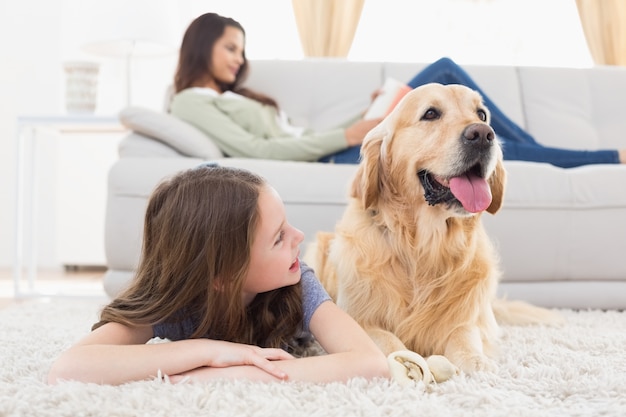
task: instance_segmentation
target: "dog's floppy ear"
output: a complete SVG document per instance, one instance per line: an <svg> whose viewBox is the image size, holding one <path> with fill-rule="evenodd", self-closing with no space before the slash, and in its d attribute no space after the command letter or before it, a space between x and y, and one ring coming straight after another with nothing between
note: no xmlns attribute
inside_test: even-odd
<svg viewBox="0 0 626 417"><path fill-rule="evenodd" d="M379 176L381 159L381 148L383 141L385 130L379 125L369 132L363 142L361 149L361 161L352 182L350 196L361 200L364 208L371 207L377 203L381 185Z"/></svg>
<svg viewBox="0 0 626 417"><path fill-rule="evenodd" d="M492 201L488 208L486 209L489 213L494 214L501 208L503 202L505 185L506 183L506 173L501 159L498 159L494 173L491 176L488 181L491 189L492 197Z"/></svg>

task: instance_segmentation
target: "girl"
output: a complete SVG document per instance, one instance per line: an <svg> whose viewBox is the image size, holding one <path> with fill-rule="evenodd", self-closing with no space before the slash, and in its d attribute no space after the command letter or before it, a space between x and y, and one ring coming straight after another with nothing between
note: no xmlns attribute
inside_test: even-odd
<svg viewBox="0 0 626 417"><path fill-rule="evenodd" d="M358 163L361 143L366 133L382 120L363 120L358 116L343 127L325 132L314 132L289 125L274 100L241 87L249 70L244 48L245 32L241 25L234 20L211 12L198 17L191 23L183 37L175 79L175 95L171 104L171 113L197 127L211 137L227 156L240 157L347 163ZM414 77L408 84L413 88L430 82L465 85L479 92L492 114L492 126L503 144L504 159L544 162L565 168L589 164L608 163L626 163L626 150L574 150L545 147L514 123L491 101L462 68L449 59L445 58L432 64Z"/></svg>
<svg viewBox="0 0 626 417"><path fill-rule="evenodd" d="M129 288L103 309L99 322L93 326L93 331L61 355L52 366L48 376L48 383L66 380L113 384L152 378L160 373L168 375L173 383L187 377L194 381L221 378L243 378L266 381L279 380L334 381L357 377L389 377L386 357L354 320L333 303L309 267L299 261L299 247L304 235L287 222L283 203L275 190L257 175L240 169L204 165L175 175L159 184L150 198L145 217L142 258L135 278ZM298 350L299 343L312 337L323 347L327 355L296 358L290 353ZM153 337L167 338L172 342L145 344Z"/></svg>

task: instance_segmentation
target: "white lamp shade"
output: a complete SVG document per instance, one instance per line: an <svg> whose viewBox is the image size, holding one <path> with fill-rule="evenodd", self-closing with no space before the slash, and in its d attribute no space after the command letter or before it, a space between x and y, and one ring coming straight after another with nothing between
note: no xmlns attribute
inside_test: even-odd
<svg viewBox="0 0 626 417"><path fill-rule="evenodd" d="M92 15L86 32L82 49L86 52L97 55L114 57L143 56L154 56L170 54L176 51L181 37L179 25L177 2L169 0L109 0L95 2L90 11Z"/></svg>

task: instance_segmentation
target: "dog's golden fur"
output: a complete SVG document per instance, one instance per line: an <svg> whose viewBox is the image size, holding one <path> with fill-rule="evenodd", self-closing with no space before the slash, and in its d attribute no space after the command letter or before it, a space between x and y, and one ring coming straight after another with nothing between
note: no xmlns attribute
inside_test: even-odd
<svg viewBox="0 0 626 417"><path fill-rule="evenodd" d="M361 149L361 161L351 185L349 204L334 233L319 233L316 241L307 251L306 260L313 266L324 285L336 302L360 323L386 354L407 349L424 356L442 354L463 371L492 369L498 331L494 307L510 313L511 304L496 304L495 296L499 274L497 254L481 223L480 214L484 209L493 214L501 207L506 180L501 149L489 125L489 114L477 93L465 87L430 84L416 89L407 95L390 115L366 137ZM420 171L426 172L441 185L447 186L450 179L471 168L487 181L492 197L491 202L469 211L457 199L427 203L425 187L418 177ZM517 312L509 314L509 321L553 321L555 313L523 303L513 305ZM478 136L467 133L469 128L479 131ZM475 139L484 140L477 151Z"/></svg>

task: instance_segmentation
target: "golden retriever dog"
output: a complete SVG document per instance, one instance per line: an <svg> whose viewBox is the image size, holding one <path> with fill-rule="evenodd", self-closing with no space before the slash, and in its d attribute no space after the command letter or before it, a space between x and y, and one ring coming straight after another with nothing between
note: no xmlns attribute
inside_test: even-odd
<svg viewBox="0 0 626 417"><path fill-rule="evenodd" d="M360 163L350 188L350 199L344 214L333 233L319 233L315 242L307 249L306 260L315 270L330 296L363 327L388 356L396 352L415 352L421 356L442 355L462 371L493 370L499 326L495 315L509 323L521 324L558 321L557 313L524 303L495 300L500 273L497 254L481 223L481 212L495 213L501 208L506 180L500 145L490 125L490 114L478 93L461 85L428 84L417 88L405 96L392 113L367 135L362 146ZM406 366L406 354L396 359Z"/></svg>

